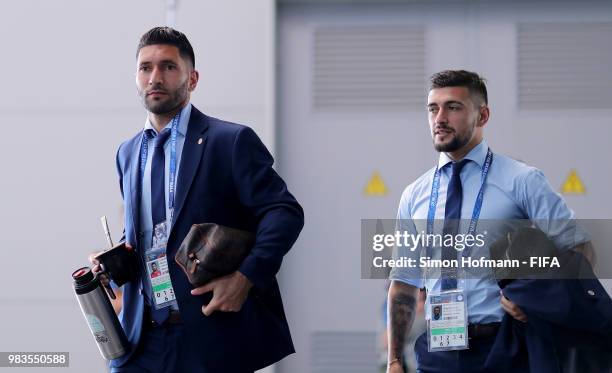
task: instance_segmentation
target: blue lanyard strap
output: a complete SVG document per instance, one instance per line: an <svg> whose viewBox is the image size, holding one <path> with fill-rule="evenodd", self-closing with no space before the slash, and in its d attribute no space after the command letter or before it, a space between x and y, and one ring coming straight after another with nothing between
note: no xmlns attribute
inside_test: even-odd
<svg viewBox="0 0 612 373"><path fill-rule="evenodd" d="M481 184L475 203L468 231L468 234L474 234L481 211L483 200L485 183L493 158L493 154L489 147L486 157L484 165L482 169L481 178ZM432 187L430 196L427 223L427 234L433 233L435 214L437 206L440 184L441 170L436 166L432 183Z"/></svg>
<svg viewBox="0 0 612 373"><path fill-rule="evenodd" d="M180 111L172 120L170 141L171 145L170 150L169 175L169 199L168 204L170 212L170 222L172 222L174 210L174 199L175 189L177 160L176 159L176 147L178 132L178 125L180 121L181 113ZM141 189L143 184L144 176L148 154L148 136L146 136L145 131L143 131L142 144L141 146L140 161Z"/></svg>

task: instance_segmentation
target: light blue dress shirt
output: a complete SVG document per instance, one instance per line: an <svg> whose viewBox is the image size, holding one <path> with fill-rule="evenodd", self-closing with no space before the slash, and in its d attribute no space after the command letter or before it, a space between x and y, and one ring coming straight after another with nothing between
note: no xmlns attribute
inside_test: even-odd
<svg viewBox="0 0 612 373"><path fill-rule="evenodd" d="M562 197L554 191L540 170L503 155L495 153L484 187L484 198L476 233L482 233L481 221L507 221L513 219L528 219L549 236L560 249L567 249L589 240L585 232L568 223L575 219L575 214L566 204ZM458 288L463 289L467 297L468 323L487 323L501 321L503 313L500 303L500 288L492 275L476 278L459 276ZM407 187L402 194L398 211L398 229L416 233L426 231L426 222L435 168L432 168ZM476 198L481 185L482 168L487 154L488 146L484 140L464 157L470 161L464 167L460 175L463 189L460 233L467 233L467 227L472 216ZM391 269L390 278L421 288L425 287L429 291L440 291L440 276L425 277L424 271L417 266L413 268L398 267ZM451 174L451 167L445 167L453 160L445 153L440 153L438 165L441 171L439 195L435 215L434 233L441 232L445 214L445 205L447 190ZM414 257L415 253L404 247L397 247L394 253L394 257ZM487 232L486 242L491 243L502 237L502 233L494 229ZM480 253L473 252L471 257L488 256L488 248L485 244ZM440 258L440 250L432 250L432 258Z"/></svg>
<svg viewBox="0 0 612 373"><path fill-rule="evenodd" d="M147 159L142 180L142 194L140 204L140 235L141 249L143 253L151 249L153 229L151 199L151 166L153 154L153 138L149 139L145 136L142 141L148 141L148 146ZM176 170L176 184L178 177L180 170L180 162L191 111L192 104L188 103L181 111L180 120L178 124L178 129L176 145L176 155L177 159ZM169 170L171 141L169 137L164 146L165 158L165 191L166 211L167 227L171 227L170 207L168 202L169 194ZM157 132L148 118L145 123L144 130L152 129ZM172 124L171 120L164 128L171 128ZM173 304L172 309L178 309ZM175 184L175 191L177 185Z"/></svg>

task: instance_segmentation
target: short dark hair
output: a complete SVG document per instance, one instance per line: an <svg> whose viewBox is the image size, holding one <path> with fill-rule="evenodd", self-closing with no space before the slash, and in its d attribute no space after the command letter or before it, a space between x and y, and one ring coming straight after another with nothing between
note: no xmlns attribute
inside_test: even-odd
<svg viewBox="0 0 612 373"><path fill-rule="evenodd" d="M430 90L437 88L452 87L464 87L468 88L470 95L474 98L479 98L484 101L485 104L488 104L488 96L484 78L473 72L462 70L446 70L433 74L430 79Z"/></svg>
<svg viewBox="0 0 612 373"><path fill-rule="evenodd" d="M141 38L138 46L136 55L138 56L139 51L146 46L162 44L178 47L179 53L182 57L191 61L193 69L195 66L195 57L193 49L185 34L170 27L154 27L145 33Z"/></svg>

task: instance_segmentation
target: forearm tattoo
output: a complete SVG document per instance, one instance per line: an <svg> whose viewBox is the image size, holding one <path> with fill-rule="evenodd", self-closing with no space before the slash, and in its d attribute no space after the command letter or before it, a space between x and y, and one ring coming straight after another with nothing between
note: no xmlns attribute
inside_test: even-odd
<svg viewBox="0 0 612 373"><path fill-rule="evenodd" d="M403 350L406 339L406 335L410 329L415 316L416 304L416 299L412 294L398 293L393 296L390 300L389 310L390 328L390 344L389 348L391 353L391 358L399 358L403 355Z"/></svg>

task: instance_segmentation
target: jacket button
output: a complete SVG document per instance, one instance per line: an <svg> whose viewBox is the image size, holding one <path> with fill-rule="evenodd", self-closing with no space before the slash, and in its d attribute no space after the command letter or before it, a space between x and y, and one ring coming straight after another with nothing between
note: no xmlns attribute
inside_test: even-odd
<svg viewBox="0 0 612 373"><path fill-rule="evenodd" d="M595 295L595 292L592 290L588 290L587 293L588 295L593 296Z"/></svg>

